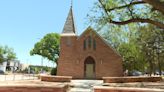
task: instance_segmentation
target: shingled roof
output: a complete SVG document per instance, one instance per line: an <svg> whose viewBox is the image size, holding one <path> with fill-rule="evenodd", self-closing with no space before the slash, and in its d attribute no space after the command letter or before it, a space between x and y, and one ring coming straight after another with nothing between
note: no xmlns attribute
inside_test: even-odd
<svg viewBox="0 0 164 92"><path fill-rule="evenodd" d="M62 34L76 34L76 31L74 22L74 18L73 13L72 6L71 6L70 10L65 23Z"/></svg>

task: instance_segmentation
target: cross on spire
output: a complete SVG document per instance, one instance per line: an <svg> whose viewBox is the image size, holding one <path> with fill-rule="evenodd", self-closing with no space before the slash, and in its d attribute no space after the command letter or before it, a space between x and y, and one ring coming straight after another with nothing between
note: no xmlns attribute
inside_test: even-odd
<svg viewBox="0 0 164 92"><path fill-rule="evenodd" d="M71 0L71 5L70 10L65 23L62 34L71 34L69 33L73 34L76 34L76 30L74 21L73 10L72 6L73 4L73 0Z"/></svg>
<svg viewBox="0 0 164 92"><path fill-rule="evenodd" d="M71 8L73 5L73 0L71 0Z"/></svg>

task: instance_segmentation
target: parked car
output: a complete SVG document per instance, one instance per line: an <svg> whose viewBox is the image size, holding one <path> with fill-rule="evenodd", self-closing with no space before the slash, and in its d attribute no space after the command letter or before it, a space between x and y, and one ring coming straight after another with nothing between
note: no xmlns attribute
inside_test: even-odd
<svg viewBox="0 0 164 92"><path fill-rule="evenodd" d="M30 70L30 74L35 74L35 71L34 70Z"/></svg>
<svg viewBox="0 0 164 92"><path fill-rule="evenodd" d="M160 75L159 71L157 71L156 70L155 75Z"/></svg>
<svg viewBox="0 0 164 92"><path fill-rule="evenodd" d="M4 71L0 70L0 74L4 74Z"/></svg>
<svg viewBox="0 0 164 92"><path fill-rule="evenodd" d="M164 75L164 71L162 71L162 75Z"/></svg>
<svg viewBox="0 0 164 92"><path fill-rule="evenodd" d="M155 71L155 75L160 75L159 71ZM164 75L164 71L161 71L161 75Z"/></svg>
<svg viewBox="0 0 164 92"><path fill-rule="evenodd" d="M134 71L129 72L129 76L141 76L142 74L142 72L136 70L132 70Z"/></svg>

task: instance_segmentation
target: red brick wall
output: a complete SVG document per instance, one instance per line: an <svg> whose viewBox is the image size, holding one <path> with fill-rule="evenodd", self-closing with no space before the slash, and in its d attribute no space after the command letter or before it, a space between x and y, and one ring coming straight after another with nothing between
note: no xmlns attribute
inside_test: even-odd
<svg viewBox="0 0 164 92"><path fill-rule="evenodd" d="M103 77L104 84L105 83L121 83L134 82L155 82L162 81L162 77L146 77L148 76L141 77L135 76L137 77L132 76L134 77Z"/></svg>
<svg viewBox="0 0 164 92"><path fill-rule="evenodd" d="M57 75L62 76L77 76L77 72L76 70L78 69L75 69L77 65L76 64L77 57L76 56L76 43L77 37L73 36L72 37L64 36L66 37L61 37L60 52L60 57L58 61L57 74ZM69 47L67 44L68 39L70 39L70 41L71 45Z"/></svg>
<svg viewBox="0 0 164 92"><path fill-rule="evenodd" d="M127 87L129 88L125 87L94 87L94 92L164 92L164 90L162 89L158 89L144 88L131 88Z"/></svg>
<svg viewBox="0 0 164 92"><path fill-rule="evenodd" d="M41 81L54 82L71 82L72 78L71 76L41 76Z"/></svg>
<svg viewBox="0 0 164 92"><path fill-rule="evenodd" d="M0 87L0 92L66 92L66 88L60 88L46 87Z"/></svg>
<svg viewBox="0 0 164 92"><path fill-rule="evenodd" d="M73 36L68 39L72 38L71 39L71 46L67 46L66 44L67 44L68 37L64 36L61 37L61 48L60 57L58 61L58 64L57 75L62 76L73 76L73 78L84 78L84 62L87 57L90 56L95 60L95 68L96 78L99 78L109 76L121 76L123 75L122 64L122 58L107 45L96 33L91 30L93 29L88 29L79 37L75 37ZM93 37L96 41L96 50L93 50L93 48L83 50L83 45L84 39L86 39L92 32L92 39Z"/></svg>

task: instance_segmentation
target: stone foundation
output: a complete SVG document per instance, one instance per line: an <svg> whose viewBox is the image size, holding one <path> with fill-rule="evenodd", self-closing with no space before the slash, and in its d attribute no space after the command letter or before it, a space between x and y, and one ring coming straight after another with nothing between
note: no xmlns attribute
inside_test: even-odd
<svg viewBox="0 0 164 92"><path fill-rule="evenodd" d="M98 86L100 87L96 86L98 87L94 87L94 92L164 92L164 90L162 89L157 89L143 88L136 88L122 87L108 87Z"/></svg>
<svg viewBox="0 0 164 92"><path fill-rule="evenodd" d="M0 92L67 92L68 87L68 83L64 83L50 82L45 82L38 80L22 80L20 81L8 81L2 82L1 80L0 85Z"/></svg>
<svg viewBox="0 0 164 92"><path fill-rule="evenodd" d="M54 82L70 82L72 79L72 77L70 76L41 76L41 81Z"/></svg>
<svg viewBox="0 0 164 92"><path fill-rule="evenodd" d="M63 87L64 88L60 87L62 88L56 87L57 88L51 87L0 87L0 92L66 92L67 88Z"/></svg>
<svg viewBox="0 0 164 92"><path fill-rule="evenodd" d="M121 83L134 82L153 82L162 81L162 77L141 77L135 76L137 77L104 77L102 78L105 84L106 83Z"/></svg>

